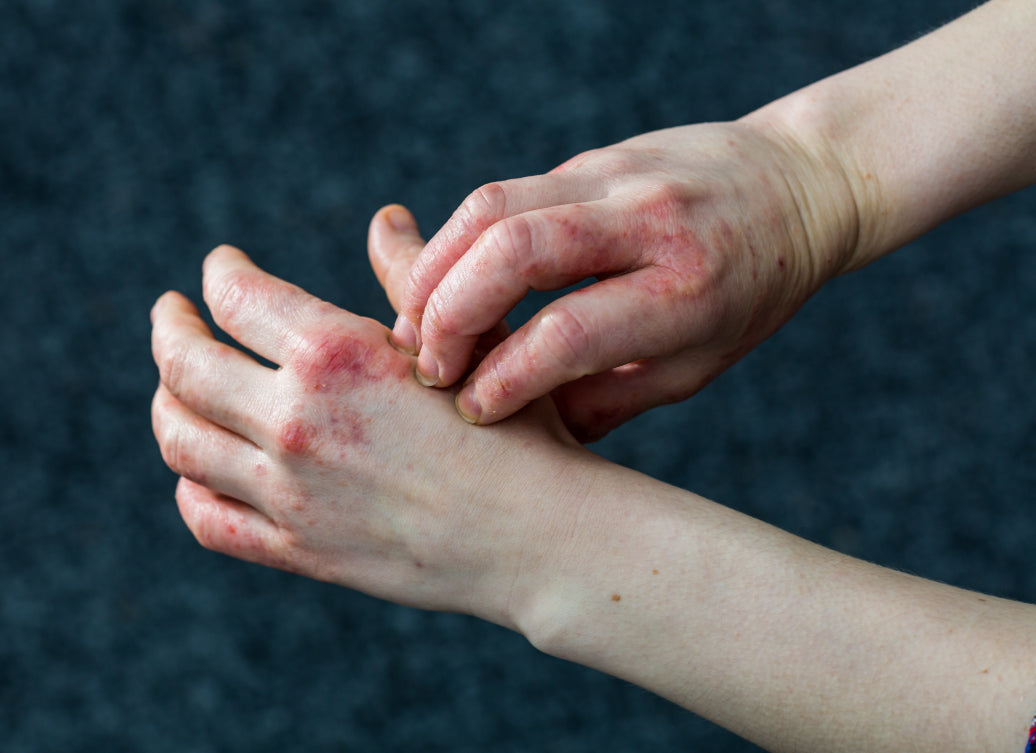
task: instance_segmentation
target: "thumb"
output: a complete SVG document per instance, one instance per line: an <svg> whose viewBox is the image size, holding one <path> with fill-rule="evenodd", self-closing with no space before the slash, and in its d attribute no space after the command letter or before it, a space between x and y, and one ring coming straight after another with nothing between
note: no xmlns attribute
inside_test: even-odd
<svg viewBox="0 0 1036 753"><path fill-rule="evenodd" d="M368 255L376 277L384 289L394 310L398 312L412 264L425 246L425 240L421 237L416 221L411 213L402 205L394 204L381 208L371 220L368 235Z"/></svg>

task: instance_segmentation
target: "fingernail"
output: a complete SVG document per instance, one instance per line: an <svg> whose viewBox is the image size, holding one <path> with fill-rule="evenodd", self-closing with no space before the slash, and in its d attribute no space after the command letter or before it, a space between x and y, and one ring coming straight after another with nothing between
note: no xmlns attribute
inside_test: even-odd
<svg viewBox="0 0 1036 753"><path fill-rule="evenodd" d="M465 421L474 424L478 423L482 413L482 409L476 398L474 383L470 383L461 390L456 399L456 407L458 412Z"/></svg>
<svg viewBox="0 0 1036 753"><path fill-rule="evenodd" d="M397 318L392 331L392 339L395 345L402 350L413 355L417 355L417 341L415 329L404 315L400 314Z"/></svg>
<svg viewBox="0 0 1036 753"><path fill-rule="evenodd" d="M418 359L416 370L416 378L422 385L428 387L437 385L439 380L439 371L438 364L426 349L422 349Z"/></svg>
<svg viewBox="0 0 1036 753"><path fill-rule="evenodd" d="M393 229L399 232L412 232L416 230L416 224L413 217L410 212L401 207L395 207L386 212L386 218Z"/></svg>

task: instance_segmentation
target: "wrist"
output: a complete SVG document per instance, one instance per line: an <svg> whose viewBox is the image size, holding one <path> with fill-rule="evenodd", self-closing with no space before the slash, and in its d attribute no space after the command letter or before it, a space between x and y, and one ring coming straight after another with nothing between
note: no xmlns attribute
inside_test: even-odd
<svg viewBox="0 0 1036 753"><path fill-rule="evenodd" d="M846 148L839 111L826 88L816 85L778 100L742 118L740 122L761 130L786 156L784 177L792 194L807 237L810 259L822 282L862 266L884 253L882 219L888 215L880 205L881 194L872 175L862 167L852 151Z"/></svg>
<svg viewBox="0 0 1036 753"><path fill-rule="evenodd" d="M828 185L838 195L849 195L856 209L857 239L841 272L856 269L909 242L953 216L1036 182L1036 84L1031 74L1036 61L1036 48L1031 33L1036 7L1026 0L992 0L952 23L901 48L806 87L764 107L743 120L772 128L810 155L820 181L818 197Z"/></svg>

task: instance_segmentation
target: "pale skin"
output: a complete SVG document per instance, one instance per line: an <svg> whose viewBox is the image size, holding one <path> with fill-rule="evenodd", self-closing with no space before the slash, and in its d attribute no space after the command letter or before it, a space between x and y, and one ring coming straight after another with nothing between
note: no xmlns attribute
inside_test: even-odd
<svg viewBox="0 0 1036 753"><path fill-rule="evenodd" d="M678 310L663 328L706 320L686 342L650 342L662 350L632 356L650 360L593 378L537 386L494 414L513 413L507 421L476 427L457 418L452 390L424 389L412 376L421 359L392 346L387 328L331 305L261 271L238 250L222 246L206 258L203 295L216 324L238 342L277 365L273 369L214 339L192 303L177 293L166 293L153 308L153 349L161 380L153 405L154 430L166 462L182 478L175 494L183 518L202 544L216 551L346 586L409 606L469 613L518 631L543 651L628 679L775 751L1021 751L1036 702L1036 608L899 573L837 554L695 495L607 462L578 443L649 406L653 386L661 403L693 390L783 321L830 274L862 264L956 211L1036 180L1033 83L1010 80L987 92L1002 48L1019 71L1035 71L1033 3L999 0L916 44L773 104L735 125L703 127L683 135L721 152L707 167L715 181L691 180L695 197L659 189L666 211L648 211L642 191L620 192L616 213L631 222L633 242L669 238L646 252L625 244L620 225L555 193L553 206L580 208L549 213L544 227L574 229L573 260L559 262L529 246L557 283L586 255L609 262L600 299L644 284ZM373 267L397 310L414 303L414 286L449 242L425 244L407 210L388 206L372 220L369 247ZM952 63L951 46L986 38L998 34L977 58L991 70L964 76L965 64L954 68L953 96L985 97L981 119L997 137L973 145L984 158L968 159L956 117L935 127L928 98L950 97L934 73L921 89L898 95L902 68L918 59L934 71ZM666 132L653 146L618 161L635 175L654 158L678 163L648 170L686 176L706 167L689 168ZM611 156L597 154L553 174L562 180L603 175L624 186ZM930 134L913 132L901 154L894 138L871 154L889 120L887 96L900 96L892 111ZM501 353L525 353L532 328L504 340L475 370L502 369ZM464 365L477 334L498 327L493 317L453 341ZM494 273L492 252L480 270L505 302L516 284ZM546 365L556 379L578 373L555 367L581 358L578 349ZM612 346L594 346L594 327L586 326L587 363ZM445 269L443 280L470 255L481 233ZM919 144L946 148L942 159L919 153ZM671 275L689 271L704 277L690 285ZM736 209L760 215L739 228ZM924 202L919 186L933 190L938 208ZM690 233L687 262L675 237ZM743 163L758 165L750 179L737 177ZM896 202L914 203L913 214L900 216ZM626 383L632 403L611 397ZM652 320L623 317L636 330ZM857 92L851 106L834 94ZM621 268L633 255L647 263ZM520 274L542 274L531 262Z"/></svg>
<svg viewBox="0 0 1036 753"><path fill-rule="evenodd" d="M1036 182L1036 5L1029 0L995 0L959 20L899 50L794 93L732 123L693 125L651 133L577 156L546 175L488 184L471 194L417 258L401 301L402 313L393 330L396 344L417 354L423 383L449 387L467 373L471 348L478 334L495 325L528 289L555 289L594 276L605 279L550 303L478 364L456 402L463 417L484 424L505 418L531 399L553 392L567 426L581 439L594 439L650 407L687 398L783 324L813 292L838 273L861 267L961 211Z"/></svg>

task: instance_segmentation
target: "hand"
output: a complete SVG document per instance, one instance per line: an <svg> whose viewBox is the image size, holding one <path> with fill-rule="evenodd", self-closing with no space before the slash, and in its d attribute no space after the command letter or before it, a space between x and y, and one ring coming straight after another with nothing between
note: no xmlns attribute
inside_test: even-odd
<svg viewBox="0 0 1036 753"><path fill-rule="evenodd" d="M477 336L495 326L529 289L553 290L596 276L599 281L550 303L478 363L458 398L458 408L467 419L486 425L510 415L530 401L552 391L566 425L579 439L594 439L650 407L687 398L781 326L850 257L856 221L851 191L831 160L764 125L741 123L690 126L652 133L576 157L547 175L487 185L473 193L419 254L401 299L402 313L393 332L398 346L419 353L418 372L423 383L449 387L466 373Z"/></svg>
<svg viewBox="0 0 1036 753"><path fill-rule="evenodd" d="M387 328L316 299L296 287L262 272L238 250L221 246L204 264L204 296L216 323L242 345L280 366L269 369L241 351L216 341L189 300L170 291L153 307L153 353L162 378L153 403L154 430L166 463L181 477L175 497L185 522L204 546L233 556L355 588L403 604L470 613L510 626L527 584L539 578L536 554L579 505L537 504L544 498L579 501L566 485L570 462L585 462L587 456L565 432L548 399L487 434L458 419L448 394L422 389L412 377L414 359L390 347ZM407 248L401 243L378 258L402 257Z"/></svg>

